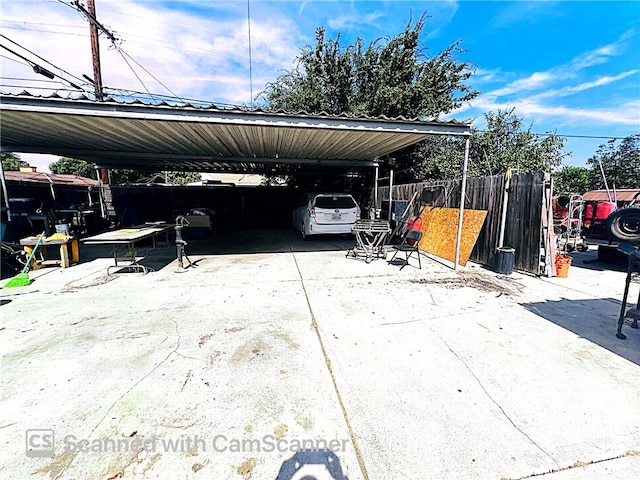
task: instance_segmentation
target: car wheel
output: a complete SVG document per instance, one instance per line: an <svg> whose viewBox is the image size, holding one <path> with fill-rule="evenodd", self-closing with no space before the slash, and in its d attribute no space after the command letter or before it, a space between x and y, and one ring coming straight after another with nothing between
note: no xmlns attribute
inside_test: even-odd
<svg viewBox="0 0 640 480"><path fill-rule="evenodd" d="M304 224L302 224L301 229L301 236L303 241L304 241L308 240L308 236L305 231L305 227Z"/></svg>

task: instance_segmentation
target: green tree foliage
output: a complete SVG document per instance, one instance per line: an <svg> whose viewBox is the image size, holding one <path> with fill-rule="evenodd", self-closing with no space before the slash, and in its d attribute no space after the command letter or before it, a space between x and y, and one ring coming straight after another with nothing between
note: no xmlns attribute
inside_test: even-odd
<svg viewBox="0 0 640 480"><path fill-rule="evenodd" d="M81 177L95 179L96 177L95 168L95 164L82 160L65 157L61 157L57 161L50 164L49 167L50 171L55 174L67 174L76 175Z"/></svg>
<svg viewBox="0 0 640 480"><path fill-rule="evenodd" d="M279 76L275 82L268 84L262 96L266 102L266 109L294 112L305 111L310 113L382 115L393 117L403 116L407 118L436 117L442 113L448 113L479 94L465 84L472 74L472 65L457 60L457 55L460 51L460 41L455 42L436 56L430 58L418 40L425 25L426 15L423 14L414 25L409 23L404 32L390 39L378 39L365 48L362 39L358 38L354 44L343 48L340 44L340 35L334 40L326 40L323 27L316 30L316 47L306 46L298 57L296 68Z"/></svg>
<svg viewBox="0 0 640 480"><path fill-rule="evenodd" d="M279 76L275 82L269 84L261 95L265 102L265 109L293 112L324 113L337 115L342 114L430 119L452 111L477 96L479 92L470 88L466 83L470 78L474 69L471 64L458 59L461 42L457 41L435 56L428 55L427 49L421 45L420 36L425 26L426 14L422 14L416 23L409 22L404 31L392 38L377 39L366 47L359 37L354 44L342 48L339 34L335 40L326 40L324 28L317 29L315 47L306 46L298 57L296 68ZM403 171L409 171L417 164L416 172L421 170L420 157L416 155L416 147L409 147L392 158L384 159L383 165ZM406 174L399 180L412 180ZM313 179L308 178L304 181L313 183Z"/></svg>
<svg viewBox="0 0 640 480"><path fill-rule="evenodd" d="M187 184L192 182L196 182L201 180L201 174L197 172L167 172L166 177L169 183L182 185Z"/></svg>
<svg viewBox="0 0 640 480"><path fill-rule="evenodd" d="M3 169L6 171L19 171L21 166L27 166L26 162L20 159L20 158L17 154L9 152L2 152L0 155Z"/></svg>
<svg viewBox="0 0 640 480"><path fill-rule="evenodd" d="M568 154L563 152L564 138L551 133L542 136L531 133L531 127L524 129L521 120L513 109L485 113L486 127L483 131L472 127L471 132L468 175L473 177L503 174L509 168L516 169L520 173L539 171L549 171L561 165L563 158ZM422 143L417 151L413 152L413 157L408 163L409 167L406 172L413 182L429 179L455 179L461 177L464 155L465 139L457 137L432 137Z"/></svg>
<svg viewBox="0 0 640 480"><path fill-rule="evenodd" d="M201 179L200 173L194 172L176 172L158 173L146 170L118 169L110 169L110 182L116 185L139 183L147 183L148 179L156 175L166 178L170 184L185 184L191 182L197 181ZM57 161L49 165L51 172L58 174L72 174L88 178L96 179L95 164L87 161L72 158L62 157Z"/></svg>
<svg viewBox="0 0 640 480"><path fill-rule="evenodd" d="M611 140L605 144L600 145L594 156L593 156L586 161L591 168L591 173L594 183L593 188L604 188L604 181L602 178L599 165L601 163L609 188L640 188L640 134L636 134L624 138L619 144L617 140Z"/></svg>
<svg viewBox="0 0 640 480"><path fill-rule="evenodd" d="M558 195L583 194L587 191L593 189L593 179L591 171L587 168L574 166L563 166L560 170L552 174L554 183L554 195Z"/></svg>

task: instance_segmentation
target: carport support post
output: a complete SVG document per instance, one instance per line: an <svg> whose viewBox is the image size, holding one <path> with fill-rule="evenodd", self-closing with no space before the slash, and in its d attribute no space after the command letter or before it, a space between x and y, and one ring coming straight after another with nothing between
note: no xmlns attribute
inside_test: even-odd
<svg viewBox="0 0 640 480"><path fill-rule="evenodd" d="M379 167L380 166L376 165L374 171L374 193L373 212L373 216L369 212L369 216L372 220L376 218L376 212L378 203L378 185L379 171Z"/></svg>
<svg viewBox="0 0 640 480"><path fill-rule="evenodd" d="M461 189L461 193L458 224L456 244L454 271L457 271L459 262L462 230L462 226L466 193L466 188L467 172L470 143L470 138L467 137L465 145L465 152L464 156L462 180Z"/></svg>
<svg viewBox="0 0 640 480"><path fill-rule="evenodd" d="M104 202L103 197L103 191L100 172L100 167L96 165L95 169L96 173L96 177L98 182L98 191L100 203L100 208L101 218L106 218L106 214Z"/></svg>
<svg viewBox="0 0 640 480"><path fill-rule="evenodd" d="M10 223L11 219L11 215L8 194L6 184L4 169L0 161L0 177L2 189L7 211L7 219Z"/></svg>
<svg viewBox="0 0 640 480"><path fill-rule="evenodd" d="M389 177L389 191L388 200L389 204L388 217L388 221L391 222L392 216L392 203L393 195L392 191L393 185L393 170L390 170Z"/></svg>

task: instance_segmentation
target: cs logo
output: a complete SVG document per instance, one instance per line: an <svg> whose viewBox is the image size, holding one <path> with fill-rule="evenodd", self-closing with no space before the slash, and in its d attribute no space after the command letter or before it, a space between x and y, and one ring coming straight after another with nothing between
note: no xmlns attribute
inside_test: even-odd
<svg viewBox="0 0 640 480"><path fill-rule="evenodd" d="M26 456L32 458L54 457L54 431L51 429L31 429L26 431Z"/></svg>

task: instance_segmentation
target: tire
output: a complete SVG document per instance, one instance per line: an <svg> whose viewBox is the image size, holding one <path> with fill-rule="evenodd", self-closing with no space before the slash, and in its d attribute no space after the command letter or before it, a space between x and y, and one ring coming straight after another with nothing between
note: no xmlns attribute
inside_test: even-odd
<svg viewBox="0 0 640 480"><path fill-rule="evenodd" d="M588 251L588 245L582 244L577 247L577 249L578 251L583 253Z"/></svg>
<svg viewBox="0 0 640 480"><path fill-rule="evenodd" d="M300 230L302 239L303 241L307 241L309 238L310 237L306 234L305 229L304 223L303 223Z"/></svg>
<svg viewBox="0 0 640 480"><path fill-rule="evenodd" d="M606 232L618 241L635 245L640 245L640 208L636 207L623 208L612 213L608 218L606 224Z"/></svg>

